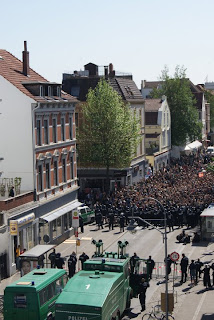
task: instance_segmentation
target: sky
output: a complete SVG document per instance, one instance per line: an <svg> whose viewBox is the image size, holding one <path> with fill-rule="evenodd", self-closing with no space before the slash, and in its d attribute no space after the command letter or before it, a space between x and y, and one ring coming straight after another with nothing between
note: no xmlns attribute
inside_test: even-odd
<svg viewBox="0 0 214 320"><path fill-rule="evenodd" d="M90 62L103 66L112 62L116 71L131 73L136 84L140 88L141 80L154 81L160 78L162 69L167 65L170 75L173 75L176 65L184 66L187 75L194 84L214 81L214 43L213 39L214 23L214 0L208 0L108 0L63 0L59 1L53 0L0 0L0 48L8 51L21 60L25 39L30 53L30 66L49 81L62 83L62 73L84 70L84 65Z"/></svg>

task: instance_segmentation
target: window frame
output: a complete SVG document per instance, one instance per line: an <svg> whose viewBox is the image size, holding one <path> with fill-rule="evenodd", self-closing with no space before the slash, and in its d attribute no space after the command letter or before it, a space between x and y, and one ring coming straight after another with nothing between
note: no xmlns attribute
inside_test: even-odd
<svg viewBox="0 0 214 320"><path fill-rule="evenodd" d="M61 116L61 141L66 141L65 125L65 116Z"/></svg>
<svg viewBox="0 0 214 320"><path fill-rule="evenodd" d="M57 117L53 117L52 120L52 137L53 143L57 143L58 140L57 137L58 139L57 134Z"/></svg>
<svg viewBox="0 0 214 320"><path fill-rule="evenodd" d="M42 120L40 119L36 119L36 134L37 140L36 142L38 146L42 146ZM39 123L39 127L38 125Z"/></svg>
<svg viewBox="0 0 214 320"><path fill-rule="evenodd" d="M54 186L59 186L59 171L58 173L59 167L59 163L57 158L56 157L53 161L53 165L54 181ZM56 168L55 166L56 163Z"/></svg>

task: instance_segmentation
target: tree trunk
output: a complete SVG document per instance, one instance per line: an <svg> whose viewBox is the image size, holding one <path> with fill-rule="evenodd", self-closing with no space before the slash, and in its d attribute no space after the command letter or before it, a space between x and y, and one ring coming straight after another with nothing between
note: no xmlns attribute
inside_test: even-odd
<svg viewBox="0 0 214 320"><path fill-rule="evenodd" d="M110 188L110 182L109 169L109 165L107 165L106 170L106 184L105 188L106 194L109 194Z"/></svg>

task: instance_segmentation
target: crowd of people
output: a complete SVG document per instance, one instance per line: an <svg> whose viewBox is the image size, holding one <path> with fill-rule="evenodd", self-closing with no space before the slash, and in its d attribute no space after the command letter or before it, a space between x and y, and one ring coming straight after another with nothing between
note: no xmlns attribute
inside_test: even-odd
<svg viewBox="0 0 214 320"><path fill-rule="evenodd" d="M99 227L103 228L103 222L109 222L109 229L113 229L116 220L123 232L123 224L128 224L129 217L132 215L138 216L148 221L155 219L152 223L156 225L162 225L164 216L163 209L158 205L157 200L161 203L165 210L167 215L167 223L170 231L173 231L174 226L182 227L185 225L189 228L193 228L198 225L201 212L213 201L214 191L214 187L212 173L206 171L207 161L207 154L200 154L196 156L183 156L178 160L172 159L170 164L163 168L147 179L144 179L135 185L122 187L118 190L113 192L109 195L99 192L85 195L84 199L87 204L93 206L96 216L96 221ZM147 197L155 198L157 201L152 200ZM146 227L147 225L141 222L141 225ZM121 219L121 214L125 216Z"/></svg>

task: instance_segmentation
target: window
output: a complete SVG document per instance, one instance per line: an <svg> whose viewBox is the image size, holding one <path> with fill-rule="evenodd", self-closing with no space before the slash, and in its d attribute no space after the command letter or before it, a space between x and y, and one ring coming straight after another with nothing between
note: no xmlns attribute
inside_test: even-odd
<svg viewBox="0 0 214 320"><path fill-rule="evenodd" d="M44 95L44 90L43 86L40 86L40 96L43 97Z"/></svg>
<svg viewBox="0 0 214 320"><path fill-rule="evenodd" d="M61 89L58 85L57 90L57 96L60 97L61 97Z"/></svg>
<svg viewBox="0 0 214 320"><path fill-rule="evenodd" d="M66 164L66 160L64 157L62 160L62 181L65 182L67 181L66 168L67 168Z"/></svg>
<svg viewBox="0 0 214 320"><path fill-rule="evenodd" d="M42 165L38 165L38 191L43 191L43 170Z"/></svg>
<svg viewBox="0 0 214 320"><path fill-rule="evenodd" d="M27 308L27 298L25 294L18 294L20 295L15 295L14 298L14 308L21 308L23 309Z"/></svg>
<svg viewBox="0 0 214 320"><path fill-rule="evenodd" d="M62 217L57 218L56 220L54 220L52 224L53 238L54 239L62 234L62 229L61 231L62 227Z"/></svg>
<svg viewBox="0 0 214 320"><path fill-rule="evenodd" d="M46 189L50 189L50 163L48 163L50 162L46 163L45 167L46 171Z"/></svg>
<svg viewBox="0 0 214 320"><path fill-rule="evenodd" d="M45 119L44 122L44 143L47 144L49 143L49 125L48 121L49 123L48 119Z"/></svg>
<svg viewBox="0 0 214 320"><path fill-rule="evenodd" d="M52 120L52 127L53 141L55 144L57 141L57 120L58 119L54 118Z"/></svg>
<svg viewBox="0 0 214 320"><path fill-rule="evenodd" d="M74 178L74 165L73 156L71 156L70 161L70 179L73 180Z"/></svg>
<svg viewBox="0 0 214 320"><path fill-rule="evenodd" d="M49 234L49 226L47 222L43 221L44 222L39 222L39 243L41 244L45 244L44 240L43 239L43 238L45 234Z"/></svg>
<svg viewBox="0 0 214 320"><path fill-rule="evenodd" d="M54 162L54 185L57 186L58 184L58 162L56 159Z"/></svg>
<svg viewBox="0 0 214 320"><path fill-rule="evenodd" d="M70 117L69 118L69 136L70 140L73 140L73 120L72 116Z"/></svg>
<svg viewBox="0 0 214 320"><path fill-rule="evenodd" d="M78 118L78 113L75 113L75 124L77 129L79 124L78 121L79 123Z"/></svg>
<svg viewBox="0 0 214 320"><path fill-rule="evenodd" d="M48 95L49 97L53 96L53 91L51 86L48 86Z"/></svg>
<svg viewBox="0 0 214 320"><path fill-rule="evenodd" d="M61 141L65 141L65 118L63 117L61 117Z"/></svg>
<svg viewBox="0 0 214 320"><path fill-rule="evenodd" d="M41 120L36 120L36 126L37 132L36 130L37 138L37 145L41 146Z"/></svg>

